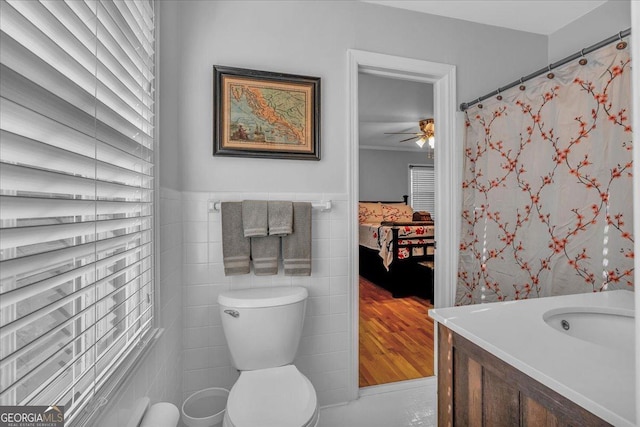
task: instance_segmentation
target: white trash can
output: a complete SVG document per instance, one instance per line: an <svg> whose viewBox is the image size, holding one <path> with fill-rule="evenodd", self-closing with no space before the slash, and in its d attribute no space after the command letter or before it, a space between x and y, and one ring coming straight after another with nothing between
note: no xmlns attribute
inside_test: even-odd
<svg viewBox="0 0 640 427"><path fill-rule="evenodd" d="M222 388L208 388L196 392L189 396L184 402L182 406L182 420L187 427L214 427L221 426L225 413L229 390Z"/></svg>

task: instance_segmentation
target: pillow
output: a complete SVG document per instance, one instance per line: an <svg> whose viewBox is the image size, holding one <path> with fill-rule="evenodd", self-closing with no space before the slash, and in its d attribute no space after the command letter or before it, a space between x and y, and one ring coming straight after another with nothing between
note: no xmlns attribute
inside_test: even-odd
<svg viewBox="0 0 640 427"><path fill-rule="evenodd" d="M359 203L359 214L358 212L359 223L378 223L382 222L383 218L382 205L379 203Z"/></svg>
<svg viewBox="0 0 640 427"><path fill-rule="evenodd" d="M383 221L389 221L393 222L402 221L413 221L413 210L410 206L400 203L396 204L382 204Z"/></svg>

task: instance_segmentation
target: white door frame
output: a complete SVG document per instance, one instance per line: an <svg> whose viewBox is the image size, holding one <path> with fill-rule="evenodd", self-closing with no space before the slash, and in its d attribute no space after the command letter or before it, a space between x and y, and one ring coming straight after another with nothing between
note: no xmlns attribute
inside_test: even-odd
<svg viewBox="0 0 640 427"><path fill-rule="evenodd" d="M359 334L358 235L359 152L358 74L363 73L434 84L434 118L436 125L436 152L435 160L436 178L436 212L435 233L437 244L435 256L435 307L448 307L454 305L458 258L461 188L461 172L462 144L457 125L456 106L455 66L415 59L348 49L348 80L349 130L348 139L349 219L348 245L350 305L351 362L348 389L348 398L353 401L359 397L358 373L359 369L358 338Z"/></svg>

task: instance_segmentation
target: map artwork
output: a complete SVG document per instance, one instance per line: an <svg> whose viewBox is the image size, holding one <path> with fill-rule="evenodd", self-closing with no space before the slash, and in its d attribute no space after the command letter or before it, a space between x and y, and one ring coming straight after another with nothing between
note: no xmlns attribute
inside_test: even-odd
<svg viewBox="0 0 640 427"><path fill-rule="evenodd" d="M234 143L273 144L292 146L307 145L308 119L308 92L303 88L298 89L292 84L282 85L270 83L262 84L254 80L250 81L235 80L229 83L228 89L230 94L228 107L229 115L228 129L229 141Z"/></svg>

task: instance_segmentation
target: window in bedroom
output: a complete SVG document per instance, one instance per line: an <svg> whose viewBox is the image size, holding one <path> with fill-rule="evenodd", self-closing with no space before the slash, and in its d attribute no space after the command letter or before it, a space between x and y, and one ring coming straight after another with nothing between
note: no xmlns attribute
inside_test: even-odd
<svg viewBox="0 0 640 427"><path fill-rule="evenodd" d="M435 175L433 166L427 165L409 165L410 185L410 205L414 211L426 211L430 213L433 220L435 220Z"/></svg>
<svg viewBox="0 0 640 427"><path fill-rule="evenodd" d="M71 421L136 351L153 326L154 94L154 13L152 0L21 1L0 0L0 405L65 405L66 421Z"/></svg>

